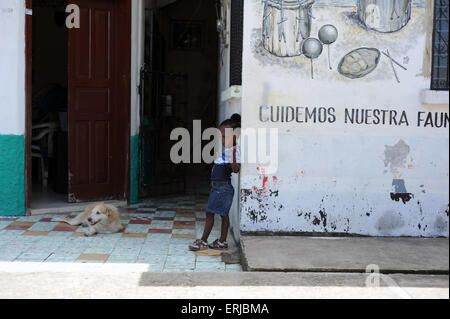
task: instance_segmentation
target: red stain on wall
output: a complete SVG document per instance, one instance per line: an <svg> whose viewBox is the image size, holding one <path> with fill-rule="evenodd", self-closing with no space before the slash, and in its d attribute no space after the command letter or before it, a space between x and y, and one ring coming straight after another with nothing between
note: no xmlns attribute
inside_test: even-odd
<svg viewBox="0 0 450 319"><path fill-rule="evenodd" d="M267 194L268 190L268 186L269 178L268 176L265 176L265 169L263 168L257 167L257 171L262 175L262 187L260 188L256 187L258 186L253 186L253 190L261 194ZM278 181L277 175L272 177L273 183L274 184L276 184Z"/></svg>
<svg viewBox="0 0 450 319"><path fill-rule="evenodd" d="M266 183L267 185L268 177L266 176L264 176L263 181L262 189L265 190L266 190L266 185L267 187Z"/></svg>

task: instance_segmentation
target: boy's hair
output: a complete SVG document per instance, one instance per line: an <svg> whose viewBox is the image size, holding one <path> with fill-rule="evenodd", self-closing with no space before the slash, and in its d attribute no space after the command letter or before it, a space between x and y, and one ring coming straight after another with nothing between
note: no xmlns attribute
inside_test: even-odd
<svg viewBox="0 0 450 319"><path fill-rule="evenodd" d="M241 128L241 117L240 115L236 113L237 114L233 114L230 119L228 119L222 122L219 127L229 127L233 129Z"/></svg>

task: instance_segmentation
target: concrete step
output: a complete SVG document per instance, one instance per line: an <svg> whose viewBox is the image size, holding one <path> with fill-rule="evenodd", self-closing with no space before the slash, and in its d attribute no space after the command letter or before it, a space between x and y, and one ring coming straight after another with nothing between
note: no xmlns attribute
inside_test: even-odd
<svg viewBox="0 0 450 319"><path fill-rule="evenodd" d="M369 269L386 273L437 274L449 274L449 238L432 239L428 238L392 238L328 237L270 236L242 236L241 243L244 269L248 271L314 272L329 272L362 273Z"/></svg>

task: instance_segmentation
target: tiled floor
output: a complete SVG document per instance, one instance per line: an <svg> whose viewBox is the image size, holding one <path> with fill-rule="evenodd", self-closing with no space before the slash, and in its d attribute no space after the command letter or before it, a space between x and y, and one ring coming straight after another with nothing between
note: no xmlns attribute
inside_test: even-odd
<svg viewBox="0 0 450 319"><path fill-rule="evenodd" d="M131 207L121 209L121 219L125 229L121 233L113 234L100 234L93 237L84 237L84 228L51 221L56 215L49 215L22 217L0 217L0 262L49 262L80 263L139 263L148 264L148 271L181 272L227 272L242 271L241 265L225 265L218 256L200 256L188 250L187 245L202 235L205 218L206 197L184 196L150 201ZM219 237L220 220L218 218L209 240Z"/></svg>

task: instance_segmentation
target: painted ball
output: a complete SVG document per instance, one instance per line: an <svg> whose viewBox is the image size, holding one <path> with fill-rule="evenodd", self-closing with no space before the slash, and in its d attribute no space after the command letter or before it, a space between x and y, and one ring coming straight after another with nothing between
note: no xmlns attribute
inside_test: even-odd
<svg viewBox="0 0 450 319"><path fill-rule="evenodd" d="M337 40L338 36L338 31L336 27L332 25L328 24L321 27L319 31L319 38L322 43L328 45L333 43Z"/></svg>
<svg viewBox="0 0 450 319"><path fill-rule="evenodd" d="M304 55L308 58L313 59L319 57L321 54L323 49L323 45L322 44L318 39L314 38L308 38L303 42L302 49Z"/></svg>

